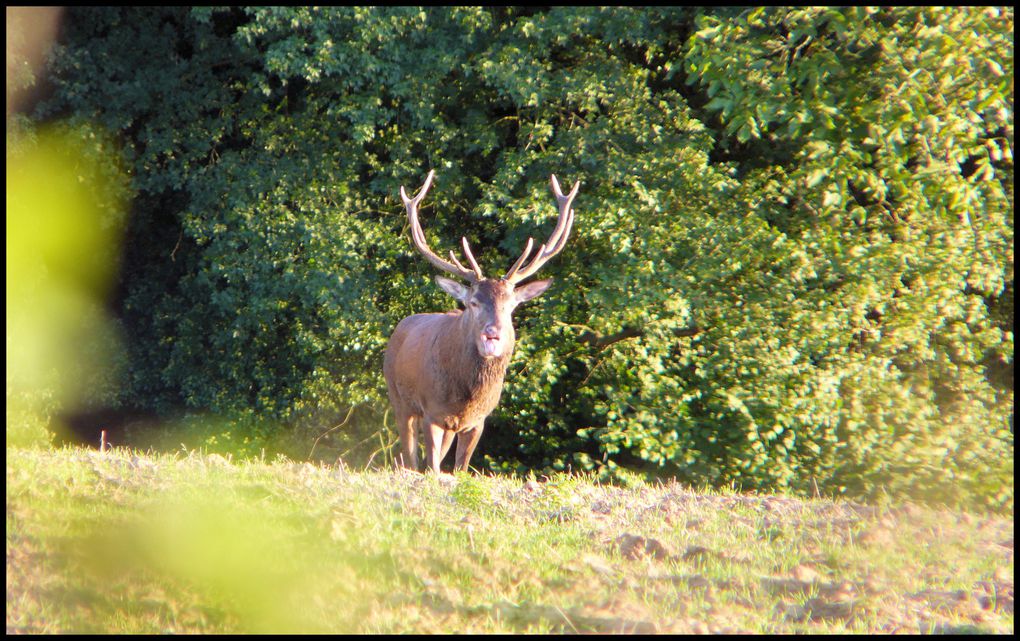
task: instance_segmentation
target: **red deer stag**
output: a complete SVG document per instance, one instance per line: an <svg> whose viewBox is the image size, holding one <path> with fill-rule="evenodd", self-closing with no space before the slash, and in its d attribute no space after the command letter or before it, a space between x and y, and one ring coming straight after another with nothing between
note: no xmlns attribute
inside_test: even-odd
<svg viewBox="0 0 1020 641"><path fill-rule="evenodd" d="M435 171L430 171L419 193L411 200L402 186L400 192L407 211L414 245L431 264L467 282L467 286L437 275L437 285L464 305L464 311L410 315L398 324L389 340L384 361L384 372L401 442L400 465L417 470L417 426L423 427L428 467L437 474L456 434L458 438L455 470L466 470L483 430L485 419L498 404L506 371L516 342L511 316L516 306L540 295L551 285L551 278L518 286L564 248L574 218L571 203L579 189L579 180L565 196L554 174L550 182L559 207L559 221L548 240L525 266L535 240L529 238L523 253L501 279L485 278L464 237L461 243L470 268L466 268L450 250L450 262L430 251L418 219L418 207L430 187Z"/></svg>

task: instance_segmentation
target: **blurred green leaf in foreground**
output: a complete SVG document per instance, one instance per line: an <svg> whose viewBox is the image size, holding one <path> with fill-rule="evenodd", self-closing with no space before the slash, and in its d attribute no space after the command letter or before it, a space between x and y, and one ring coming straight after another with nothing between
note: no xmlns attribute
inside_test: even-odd
<svg viewBox="0 0 1020 641"><path fill-rule="evenodd" d="M7 405L8 445L48 441L44 426L57 409L82 405L114 381L118 341L116 331L102 305L115 273L124 217L126 178L119 169L110 142L89 127L61 125L12 142L8 132L6 187L7 201L6 247Z"/></svg>

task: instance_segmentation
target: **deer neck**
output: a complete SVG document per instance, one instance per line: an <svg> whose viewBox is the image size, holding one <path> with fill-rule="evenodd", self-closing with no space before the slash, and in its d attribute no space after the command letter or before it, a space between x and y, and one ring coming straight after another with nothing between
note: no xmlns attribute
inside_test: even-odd
<svg viewBox="0 0 1020 641"><path fill-rule="evenodd" d="M456 323L451 325L454 331L448 333L446 339L452 343L446 346L451 352L457 354L457 364L449 374L458 379L459 387L468 390L473 396L487 389L494 388L497 395L502 386L505 374L514 349L515 337L511 326L507 348L501 356L493 358L484 358L479 354L474 334L466 315L462 314Z"/></svg>

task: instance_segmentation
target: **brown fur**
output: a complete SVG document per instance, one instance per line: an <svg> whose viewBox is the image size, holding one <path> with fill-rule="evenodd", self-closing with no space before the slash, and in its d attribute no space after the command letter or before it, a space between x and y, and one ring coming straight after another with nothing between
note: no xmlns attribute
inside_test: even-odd
<svg viewBox="0 0 1020 641"><path fill-rule="evenodd" d="M524 251L502 279L485 279L465 236L460 239L469 268L464 266L450 251L452 262L439 257L429 248L418 219L418 209L436 174L431 170L416 197L410 198L402 186L400 192L411 227L411 242L430 264L471 284L467 287L447 278L437 277L438 286L465 305L465 310L443 314L416 314L401 320L391 336L384 359L384 372L401 440L400 464L417 469L417 436L419 424L423 428L429 468L436 473L456 434L458 443L455 468L465 471L484 427L484 420L498 403L515 340L511 314L517 305L542 294L552 282L548 279L515 287L535 274L551 258L564 248L573 220L571 205L581 182L577 181L568 195L564 195L554 174L549 178L559 212L558 223L547 241L532 255L533 239L529 239Z"/></svg>
<svg viewBox="0 0 1020 641"><path fill-rule="evenodd" d="M498 404L507 368L513 353L515 337L510 315L518 303L538 295L548 286L549 281L540 281L521 288L523 293L515 292L513 285L503 281L485 279L470 287L462 287L465 310L444 313L416 314L403 319L396 327L390 339L384 359L384 372L401 439L401 465L417 468L417 433L419 425L423 429L429 467L437 472L455 436L459 436L455 468L465 471L484 426L484 420ZM498 332L502 351L498 356L483 358L478 342L487 327L492 334Z"/></svg>

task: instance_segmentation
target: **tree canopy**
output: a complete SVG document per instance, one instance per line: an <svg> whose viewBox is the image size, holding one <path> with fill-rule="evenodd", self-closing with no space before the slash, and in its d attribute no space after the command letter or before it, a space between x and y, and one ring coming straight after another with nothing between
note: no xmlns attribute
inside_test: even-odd
<svg viewBox="0 0 1020 641"><path fill-rule="evenodd" d="M390 331L404 315L453 307L410 242L399 187L416 190L431 168L438 174L421 215L432 247L447 249L465 235L488 271L506 269L530 236L546 238L556 214L547 179L581 180L573 237L541 274L557 279L551 291L517 312L518 345L502 398L474 460L490 470L634 469L716 486L871 495L878 493L1000 507L1012 504L1013 298L1013 10L1009 8L523 8L405 7L71 8L48 68L49 97L34 112L36 122L59 120L118 142L132 195L114 308L127 340L125 375L105 401L166 411L181 407L237 417L235 430L252 443L278 432L319 434L349 418L332 436L347 448L385 431L387 407L380 360Z"/></svg>

